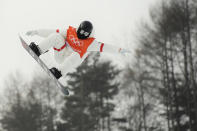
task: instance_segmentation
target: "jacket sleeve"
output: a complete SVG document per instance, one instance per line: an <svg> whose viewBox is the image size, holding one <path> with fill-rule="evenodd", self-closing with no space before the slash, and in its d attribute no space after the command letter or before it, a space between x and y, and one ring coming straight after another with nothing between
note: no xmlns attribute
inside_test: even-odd
<svg viewBox="0 0 197 131"><path fill-rule="evenodd" d="M38 29L40 30L36 30L38 36L43 37L47 37L52 34L55 33L59 33L63 36L66 37L67 31L67 30L60 29L62 30L58 29Z"/></svg>
<svg viewBox="0 0 197 131"><path fill-rule="evenodd" d="M122 50L120 49L122 48L118 47L108 44L104 44L106 43L99 42L95 40L94 40L92 44L88 47L87 52L99 52L114 53L118 53Z"/></svg>

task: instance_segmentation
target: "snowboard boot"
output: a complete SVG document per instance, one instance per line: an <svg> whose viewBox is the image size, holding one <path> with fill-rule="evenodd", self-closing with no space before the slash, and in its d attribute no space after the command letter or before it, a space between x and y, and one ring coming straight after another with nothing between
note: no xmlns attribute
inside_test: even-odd
<svg viewBox="0 0 197 131"><path fill-rule="evenodd" d="M37 45L33 42L31 42L29 46L38 57L41 55L38 45Z"/></svg>
<svg viewBox="0 0 197 131"><path fill-rule="evenodd" d="M50 69L51 73L57 78L55 79L58 79L62 76L61 71L60 71L56 68L54 67Z"/></svg>

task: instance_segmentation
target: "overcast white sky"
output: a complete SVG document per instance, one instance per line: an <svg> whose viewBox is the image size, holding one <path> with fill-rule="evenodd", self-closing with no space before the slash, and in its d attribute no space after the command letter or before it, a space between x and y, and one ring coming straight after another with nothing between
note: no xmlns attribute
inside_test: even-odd
<svg viewBox="0 0 197 131"><path fill-rule="evenodd" d="M18 33L21 32L35 29L46 28L65 28L69 25L78 26L81 21L86 20L91 20L95 28L95 33L97 40L107 43L116 45L119 44L124 45L123 43L119 43L121 39L131 37L131 33L133 33L137 23L143 18L147 18L149 6L153 4L155 0L0 0L0 42L1 46L0 55L0 86L2 86L2 83L8 74L17 70L21 71L23 73L27 74L37 66L34 60L27 53L22 47L18 37Z"/></svg>

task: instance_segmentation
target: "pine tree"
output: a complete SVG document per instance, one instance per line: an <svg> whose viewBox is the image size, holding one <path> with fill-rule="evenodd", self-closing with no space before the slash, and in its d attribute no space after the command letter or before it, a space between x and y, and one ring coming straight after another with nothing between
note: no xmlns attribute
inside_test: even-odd
<svg viewBox="0 0 197 131"><path fill-rule="evenodd" d="M194 63L196 62L196 24L196 1L182 0L168 0L166 1L162 1L161 5L153 9L151 13L151 17L153 21L152 25L148 26L143 26L144 29L142 35L140 38L141 51L146 60L150 61L151 65L147 64L146 68L153 72L154 76L159 79L160 84L156 86L160 94L164 98L160 100L166 109L165 115L167 122L168 130L178 131L193 130L197 130L197 106L196 102L197 97L196 86L196 81L195 77L197 71ZM157 83L152 81L153 85Z"/></svg>
<svg viewBox="0 0 197 131"><path fill-rule="evenodd" d="M17 76L12 75L8 78L9 82L6 86L5 89L4 98L5 98L4 102L4 106L1 111L1 117L0 122L2 126L2 128L8 131L54 131L55 129L55 118L57 114L57 110L58 100L58 96L57 91L59 91L55 88L55 85L50 79L45 76L33 76L35 77L31 83L27 83L24 79L20 79L22 75L20 74L15 75Z"/></svg>
<svg viewBox="0 0 197 131"><path fill-rule="evenodd" d="M99 62L99 56L96 57L95 56L91 65L89 60L85 61L82 65L77 68L76 72L69 74L71 78L68 82L68 86L72 91L73 95L65 98L66 102L62 110L62 118L65 122L64 124L64 128L70 131L91 131L95 130L106 129L110 130L110 114L114 108L114 104L109 100L112 100L114 95L117 93L119 84L114 81L119 72L114 66L112 66L110 62Z"/></svg>
<svg viewBox="0 0 197 131"><path fill-rule="evenodd" d="M12 96L13 98L11 99L16 99L16 101L7 107L8 109L3 112L2 117L0 121L2 125L3 128L9 131L27 131L25 130L34 131L39 131L43 130L41 128L42 112L42 104L37 101L36 100L34 96L34 92L31 91L28 97L28 99L24 99L21 92L17 92L16 95L17 96Z"/></svg>

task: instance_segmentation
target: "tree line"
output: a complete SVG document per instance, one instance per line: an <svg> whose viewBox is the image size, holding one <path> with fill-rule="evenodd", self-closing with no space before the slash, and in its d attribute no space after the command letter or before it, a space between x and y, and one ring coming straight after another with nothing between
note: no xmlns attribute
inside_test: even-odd
<svg viewBox="0 0 197 131"><path fill-rule="evenodd" d="M111 130L111 113L114 109L115 105L112 101L114 95L118 93L119 83L115 79L120 71L114 66L109 62L99 62L99 56L95 56L92 61L86 60L82 65L77 68L75 72L68 74L69 79L67 85L70 90L71 94L70 96L63 96L54 83L45 75L44 76L39 74L35 76L33 80L29 83L24 81L20 78L21 74L17 74L9 76L9 81L6 85L5 90L5 101L2 102L1 116L0 122L3 129L10 131L24 131L28 130L37 131L80 131L107 130L105 129Z"/></svg>
<svg viewBox="0 0 197 131"><path fill-rule="evenodd" d="M131 67L127 70L130 70L129 76L127 82L131 85L136 84L131 88L135 87L137 91L138 99L134 105L131 104L132 111L135 105L138 109L141 112L137 118L138 120L136 124L138 125L135 130L157 130L180 131L184 131L188 130L193 131L197 130L197 92L196 77L197 71L196 60L197 53L196 49L197 43L197 0L168 0L166 1L161 1L154 7L150 9L151 23L142 23L139 29L140 31L138 38L139 45L136 50L136 58L135 67ZM154 114L156 115L155 119L151 121ZM132 90L131 93L135 91ZM167 127L166 129L162 127ZM159 125L161 126L154 126Z"/></svg>

